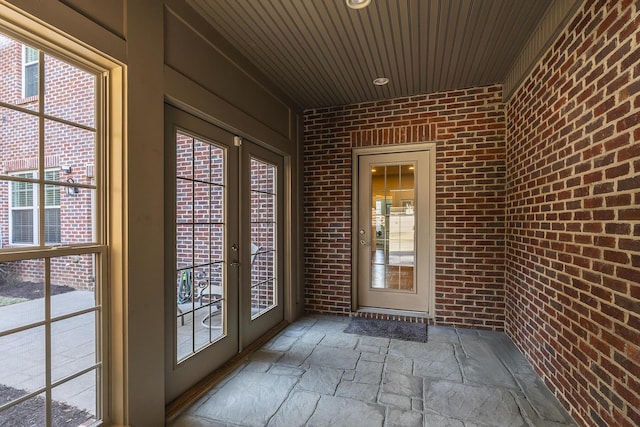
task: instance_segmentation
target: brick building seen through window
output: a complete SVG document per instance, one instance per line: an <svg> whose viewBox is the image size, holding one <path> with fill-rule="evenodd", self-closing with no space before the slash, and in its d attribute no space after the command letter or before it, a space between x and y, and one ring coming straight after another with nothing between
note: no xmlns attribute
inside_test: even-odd
<svg viewBox="0 0 640 427"><path fill-rule="evenodd" d="M0 100L11 108L0 106L0 139L3 148L0 157L0 174L10 178L0 181L0 249L40 246L39 221L44 220L44 244L48 246L91 242L95 240L94 220L95 190L81 185L95 185L95 141L96 135L95 98L96 76L77 67L10 38L0 35ZM93 289L93 265L51 266L61 271L54 276L64 280L64 284L80 289ZM38 267L28 268L29 263L24 261L18 264L7 263L3 268L23 280L41 280ZM44 197L41 197L38 181L39 161L41 138L44 151ZM39 68L44 66L44 93L40 95ZM43 202L45 207L43 218L39 216L38 205ZM40 118L37 111L44 113Z"/></svg>

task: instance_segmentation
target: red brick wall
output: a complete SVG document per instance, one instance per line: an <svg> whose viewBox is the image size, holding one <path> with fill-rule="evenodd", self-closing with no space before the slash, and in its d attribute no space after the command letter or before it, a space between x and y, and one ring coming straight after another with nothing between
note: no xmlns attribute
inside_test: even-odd
<svg viewBox="0 0 640 427"><path fill-rule="evenodd" d="M95 126L95 76L46 54L44 60L45 79L44 111L47 115L89 127ZM95 143L95 132L46 119L44 123L45 149L45 168L60 170L59 179L65 183L69 178L80 184L94 184ZM35 171L38 167L38 142L39 128L37 116L7 108L0 108L0 174L12 174L23 171ZM59 186L60 204L61 244L85 243L94 241L92 217L91 217L95 195L89 189L79 189L78 194L67 194L67 187ZM0 101L36 112L39 107L39 96L22 99L22 44L0 35ZM91 257L82 257L78 260L52 259L52 283L86 289L92 289L94 285L94 267ZM0 248L11 247L9 227L9 199L10 181L0 180ZM22 261L9 267L16 276L23 280L42 281L42 263ZM61 171L60 166L71 166L72 170L69 174Z"/></svg>
<svg viewBox="0 0 640 427"><path fill-rule="evenodd" d="M176 263L177 276L176 282L179 283L184 270L191 271L196 282L206 281L215 285L222 283L223 271L222 267L224 252L222 248L224 241L224 224L223 205L225 194L224 150L180 131L176 137ZM276 208L275 204L276 190L276 168L272 165L252 158L251 165L251 241L258 249L251 262L251 307L263 309L272 306L275 300L274 286L275 280L275 232Z"/></svg>
<svg viewBox="0 0 640 427"><path fill-rule="evenodd" d="M347 315L351 310L351 222L352 148L365 146L425 142L437 142L436 166L436 323L501 330L504 321L505 149L505 118L501 86L485 87L305 111L304 127L304 221L306 309L311 312Z"/></svg>
<svg viewBox="0 0 640 427"><path fill-rule="evenodd" d="M628 1L587 1L508 103L507 161L507 251L506 280L507 288L506 329L536 369L581 425L640 426L640 66L640 3Z"/></svg>
<svg viewBox="0 0 640 427"><path fill-rule="evenodd" d="M176 255L177 284L179 283L183 270L191 271L195 284L202 281L216 285L222 283L223 269L222 270L223 253L220 249L224 238L224 223L223 206L225 182L224 171L224 150L180 131L176 137Z"/></svg>
<svg viewBox="0 0 640 427"><path fill-rule="evenodd" d="M252 158L250 162L251 174L251 195L250 199L251 221L251 242L255 247L256 253L252 256L251 267L251 309L265 310L276 303L276 251L276 234L277 207L276 203L277 191L277 167L258 158ZM255 248L252 247L252 255Z"/></svg>

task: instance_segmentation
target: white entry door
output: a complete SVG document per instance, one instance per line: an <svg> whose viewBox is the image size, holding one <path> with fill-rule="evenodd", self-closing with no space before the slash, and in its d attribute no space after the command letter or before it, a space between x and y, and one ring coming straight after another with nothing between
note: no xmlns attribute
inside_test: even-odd
<svg viewBox="0 0 640 427"><path fill-rule="evenodd" d="M357 220L354 224L354 242L357 248L357 280L358 308L378 308L428 313L432 304L433 260L433 181L432 150L424 149L411 151L363 153L357 156L358 171L357 180Z"/></svg>

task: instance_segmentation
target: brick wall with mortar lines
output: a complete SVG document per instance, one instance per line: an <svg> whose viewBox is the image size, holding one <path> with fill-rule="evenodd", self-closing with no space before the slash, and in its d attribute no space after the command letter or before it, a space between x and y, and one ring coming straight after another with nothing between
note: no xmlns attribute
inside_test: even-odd
<svg viewBox="0 0 640 427"><path fill-rule="evenodd" d="M250 165L251 169L251 193L250 197L251 221L251 242L257 246L257 253L252 257L251 268L251 308L265 309L275 304L276 274L276 245L277 241L276 226L277 213L276 198L282 195L277 195L277 180L276 167L259 159L251 159Z"/></svg>
<svg viewBox="0 0 640 427"><path fill-rule="evenodd" d="M507 290L506 327L508 333L578 422L585 426L640 426L640 18L638 1L586 1L508 103L507 160L507 254L506 277Z"/></svg>
<svg viewBox="0 0 640 427"><path fill-rule="evenodd" d="M216 285L222 283L223 271L223 252L219 249L224 239L224 217L223 206L227 182L224 173L224 150L181 132L176 137L176 259L177 281L179 281L183 270L191 271L195 281L205 280Z"/></svg>
<svg viewBox="0 0 640 427"><path fill-rule="evenodd" d="M179 131L176 138L176 264L178 284L184 270L191 271L196 282L204 280L216 285L222 283L224 253L221 249L224 239L225 226L223 205L227 184L224 172L224 150ZM272 166L262 162L253 160L251 164L251 241L260 248L251 269L251 282L253 286L251 292L252 308L265 308L273 304L274 298L275 217L275 170Z"/></svg>
<svg viewBox="0 0 640 427"><path fill-rule="evenodd" d="M95 86L95 77L46 54L45 57L45 112L50 115L87 126L95 126L94 98ZM63 165L73 167L70 175L60 171L60 180L65 181L70 178L82 184L92 184L95 140L93 132L50 121L45 119L45 168L59 169ZM11 109L1 108L0 137L2 152L0 159L0 172L4 174L35 170L38 166L38 119L33 116ZM93 241L91 217L92 196L89 190L82 189L75 195L67 194L66 188L60 187L61 244ZM3 77L0 83L0 98L4 102L31 110L38 110L38 96L22 99L22 45L9 39L2 39L0 46L0 71ZM94 282L93 263L89 256L71 259L52 259L52 283L92 290ZM0 225L1 247L10 247L9 236L9 182L4 181L0 183ZM42 281L43 267L41 262L22 261L19 266L15 262L5 266L22 280Z"/></svg>
<svg viewBox="0 0 640 427"><path fill-rule="evenodd" d="M440 324L501 330L504 321L505 119L501 86L482 87L306 111L304 118L304 222L306 309L311 312L347 315L351 312L351 280L352 148L379 145L427 142L436 142L436 301L435 322Z"/></svg>

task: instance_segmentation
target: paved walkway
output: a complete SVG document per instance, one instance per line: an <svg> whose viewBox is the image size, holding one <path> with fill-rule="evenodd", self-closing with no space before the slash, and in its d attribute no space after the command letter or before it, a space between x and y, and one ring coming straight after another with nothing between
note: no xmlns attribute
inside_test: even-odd
<svg viewBox="0 0 640 427"><path fill-rule="evenodd" d="M334 426L357 427L425 426L460 427L575 426L573 422L504 333L478 331L430 326L428 344L361 336L342 333L350 319L330 316L308 316L294 323L250 357L236 370L170 425L176 427L233 426Z"/></svg>
<svg viewBox="0 0 640 427"><path fill-rule="evenodd" d="M0 383L16 389L32 392L44 386L45 380L45 342L44 327L36 327L0 338ZM95 362L95 316L92 312L53 323L51 331L51 350L52 358L51 367L52 381L56 381L64 377L92 366ZM96 384L95 375L92 371L53 389L52 400L66 403L94 415L96 410ZM44 319L44 299L38 299L0 307L0 331L4 331ZM52 317L64 315L94 306L94 293L86 291L75 291L51 296L51 309Z"/></svg>

